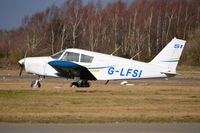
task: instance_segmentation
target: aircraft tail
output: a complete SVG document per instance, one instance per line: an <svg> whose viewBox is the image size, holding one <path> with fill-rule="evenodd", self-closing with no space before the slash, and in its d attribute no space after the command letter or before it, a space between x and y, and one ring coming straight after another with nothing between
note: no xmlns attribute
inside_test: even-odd
<svg viewBox="0 0 200 133"><path fill-rule="evenodd" d="M175 72L177 66L181 55L186 42L187 41L183 40L180 39L175 38L171 40L172 41L168 43L164 48L150 63L151 64L157 65L172 71L164 72L164 73L168 73L169 72L170 75L170 72L174 71Z"/></svg>

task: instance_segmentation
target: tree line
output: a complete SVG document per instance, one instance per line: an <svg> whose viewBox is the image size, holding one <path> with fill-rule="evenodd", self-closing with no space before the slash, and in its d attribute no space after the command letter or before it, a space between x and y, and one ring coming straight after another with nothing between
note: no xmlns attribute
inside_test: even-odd
<svg viewBox="0 0 200 133"><path fill-rule="evenodd" d="M126 2L121 0L104 5L101 0L91 1L84 5L82 0L66 0L61 7L54 5L48 7L45 11L38 12L31 16L25 16L22 20L22 25L17 29L8 31L4 30L0 30L0 67L16 64L19 59L24 57L25 53L29 56L50 55L58 51L68 48L81 48L110 54L117 49L120 48L115 54L119 56L146 61L150 61L171 39L175 37L187 40L186 48L185 48L181 63L188 65L200 65L200 0L134 0L131 2Z"/></svg>

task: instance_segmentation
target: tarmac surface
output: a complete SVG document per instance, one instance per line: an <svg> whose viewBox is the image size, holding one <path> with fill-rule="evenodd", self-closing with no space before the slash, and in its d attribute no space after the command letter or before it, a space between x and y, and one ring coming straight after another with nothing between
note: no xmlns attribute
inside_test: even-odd
<svg viewBox="0 0 200 133"><path fill-rule="evenodd" d="M178 124L176 123L166 124L118 124L70 124L23 124L5 123L1 123L0 126L0 133L67 133L65 132L74 133L135 133L185 133L199 133L200 131L200 124L196 123L190 123Z"/></svg>

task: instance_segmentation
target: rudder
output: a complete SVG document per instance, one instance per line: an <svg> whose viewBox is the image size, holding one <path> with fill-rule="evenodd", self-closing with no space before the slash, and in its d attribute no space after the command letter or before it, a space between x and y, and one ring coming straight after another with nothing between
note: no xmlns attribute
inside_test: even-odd
<svg viewBox="0 0 200 133"><path fill-rule="evenodd" d="M181 55L186 42L185 40L177 39L178 38L173 38L163 49L150 63L151 64L157 65L168 69L169 70L176 70L176 68L177 66Z"/></svg>

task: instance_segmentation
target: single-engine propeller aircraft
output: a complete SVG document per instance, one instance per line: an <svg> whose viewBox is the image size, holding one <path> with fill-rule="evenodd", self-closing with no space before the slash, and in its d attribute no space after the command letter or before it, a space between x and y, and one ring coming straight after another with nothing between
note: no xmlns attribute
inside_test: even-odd
<svg viewBox="0 0 200 133"><path fill-rule="evenodd" d="M41 86L40 82L42 78L46 76L59 77L72 78L74 79L71 84L72 87L90 87L88 80L116 80L125 79L123 80L132 79L157 78L165 78L172 77L176 75L176 68L178 63L186 41L181 39L173 38L164 48L153 60L148 63L138 61L130 59L94 52L89 51L85 50L72 48L61 51L51 56L45 57L28 57L20 60L19 63L21 67L20 76L24 68L27 73L35 74L33 75L38 75L39 78L30 85L34 88L40 87Z"/></svg>

